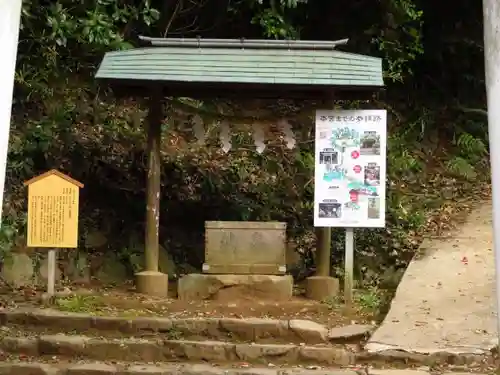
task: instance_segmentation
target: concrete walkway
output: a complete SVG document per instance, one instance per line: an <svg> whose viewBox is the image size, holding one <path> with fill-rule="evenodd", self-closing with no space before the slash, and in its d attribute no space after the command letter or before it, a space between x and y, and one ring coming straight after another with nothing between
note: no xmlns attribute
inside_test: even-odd
<svg viewBox="0 0 500 375"><path fill-rule="evenodd" d="M366 345L366 349L371 352L378 352L386 350L401 350L406 352L423 354L441 352L457 354L487 354L497 343L497 339L494 261L491 218L492 214L491 203L485 203L471 213L466 223L460 227L452 237L426 240L422 246L421 251L424 255L418 257L411 262L398 288L389 312L382 324L376 331Z"/></svg>

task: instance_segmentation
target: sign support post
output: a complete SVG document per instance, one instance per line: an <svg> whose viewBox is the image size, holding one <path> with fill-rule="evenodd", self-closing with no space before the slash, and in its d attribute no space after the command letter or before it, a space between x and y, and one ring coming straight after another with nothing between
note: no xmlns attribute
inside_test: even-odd
<svg viewBox="0 0 500 375"><path fill-rule="evenodd" d="M345 264L344 279L344 302L348 311L352 311L353 301L353 297L354 279L353 275L354 269L354 228L346 228L345 233Z"/></svg>
<svg viewBox="0 0 500 375"><path fill-rule="evenodd" d="M55 293L55 288L56 266L56 249L52 249L48 251L48 264L47 285L47 292L48 296L52 297Z"/></svg>

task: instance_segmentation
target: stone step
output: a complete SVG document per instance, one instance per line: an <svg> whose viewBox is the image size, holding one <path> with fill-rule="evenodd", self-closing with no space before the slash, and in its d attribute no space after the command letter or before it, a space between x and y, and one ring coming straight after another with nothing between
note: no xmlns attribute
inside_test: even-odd
<svg viewBox="0 0 500 375"><path fill-rule="evenodd" d="M38 331L46 329L52 332L71 332L102 335L111 336L118 334L141 336L155 334L166 339L206 339L224 341L261 342L308 344L343 343L352 343L364 338L370 333L373 327L369 325L353 325L331 329L310 320L285 320L254 318L243 319L233 318L182 318L140 317L98 316L80 313L68 313L50 309L9 310L0 310L0 326L18 326L24 329Z"/></svg>
<svg viewBox="0 0 500 375"><path fill-rule="evenodd" d="M79 335L70 335L60 334L52 335L12 336L0 334L0 352L11 355L18 354L29 357L58 358L69 360L75 358L99 361L172 362L208 362L214 364L223 364L244 362L254 364L287 364L329 366L349 366L375 363L437 365L449 364L458 365L467 365L471 368L494 364L494 356L474 355L450 355L449 353L419 354L388 350L380 353L372 353L357 350L349 345L305 345L283 344L236 343L207 340L203 341L148 339L128 337L124 338L108 338Z"/></svg>
<svg viewBox="0 0 500 375"><path fill-rule="evenodd" d="M356 354L343 346L319 345L315 346L286 344L266 344L234 343L219 341L200 341L149 339L128 337L119 339L74 335L57 334L26 337L10 336L5 336L0 339L0 351L12 354L17 353L33 357L44 356L54 356L64 358L78 358L102 361L110 360L121 361L155 362L168 361L204 361L212 363L224 363L235 362L288 364L301 363L309 363L317 365L350 365L356 362Z"/></svg>
<svg viewBox="0 0 500 375"><path fill-rule="evenodd" d="M0 375L6 374L13 375L129 375L179 375L183 374L196 375L276 375L283 374L283 371L291 375L318 375L318 371L313 369L295 368L283 368L255 367L251 368L245 367L236 368L220 367L216 367L206 364L163 364L159 365L127 364L111 364L102 362L80 363L64 363L52 364L32 362L33 363L21 362L8 362L0 364ZM357 375L356 371L334 368L327 368L321 370L321 375Z"/></svg>
<svg viewBox="0 0 500 375"><path fill-rule="evenodd" d="M141 365L126 363L112 364L101 362L89 362L85 363L71 362L46 363L34 362L9 361L0 363L0 375L184 375L280 375L284 374L293 375L431 375L430 371L419 369L387 369L355 368L349 369L312 367L308 368L290 367L249 367L245 366L233 367L218 367L205 364L169 364ZM442 375L476 375L470 372L449 372Z"/></svg>

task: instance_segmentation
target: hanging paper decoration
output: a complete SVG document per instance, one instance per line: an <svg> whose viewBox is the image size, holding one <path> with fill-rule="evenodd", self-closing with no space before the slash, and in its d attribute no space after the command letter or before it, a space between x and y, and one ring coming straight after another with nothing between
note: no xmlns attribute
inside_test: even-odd
<svg viewBox="0 0 500 375"><path fill-rule="evenodd" d="M193 124L193 130L199 144L203 144L205 142L206 136L203 120L199 115L195 115L192 120Z"/></svg>
<svg viewBox="0 0 500 375"><path fill-rule="evenodd" d="M230 131L230 127L227 121L221 121L219 125L219 139L221 143L223 151L226 153L229 152L232 147Z"/></svg>
<svg viewBox="0 0 500 375"><path fill-rule="evenodd" d="M281 119L278 123L282 130L284 135L285 140L289 149L291 149L295 147L296 143L291 124L285 119Z"/></svg>
<svg viewBox="0 0 500 375"><path fill-rule="evenodd" d="M253 129L253 135L254 143L256 147L256 151L260 154L264 151L266 146L265 141L265 134L261 123L254 123L252 127Z"/></svg>

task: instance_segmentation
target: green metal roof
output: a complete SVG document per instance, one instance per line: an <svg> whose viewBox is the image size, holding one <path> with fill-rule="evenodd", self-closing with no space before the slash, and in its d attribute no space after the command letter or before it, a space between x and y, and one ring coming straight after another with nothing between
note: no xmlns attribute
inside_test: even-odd
<svg viewBox="0 0 500 375"><path fill-rule="evenodd" d="M382 74L382 59L373 57L337 51L332 48L339 44L344 44L346 40L334 42L303 42L183 39L156 39L142 38L153 45L134 49L106 53L96 75L97 79L128 81L174 82L179 83L258 84L318 86L322 87L337 86L380 87L384 85Z"/></svg>

